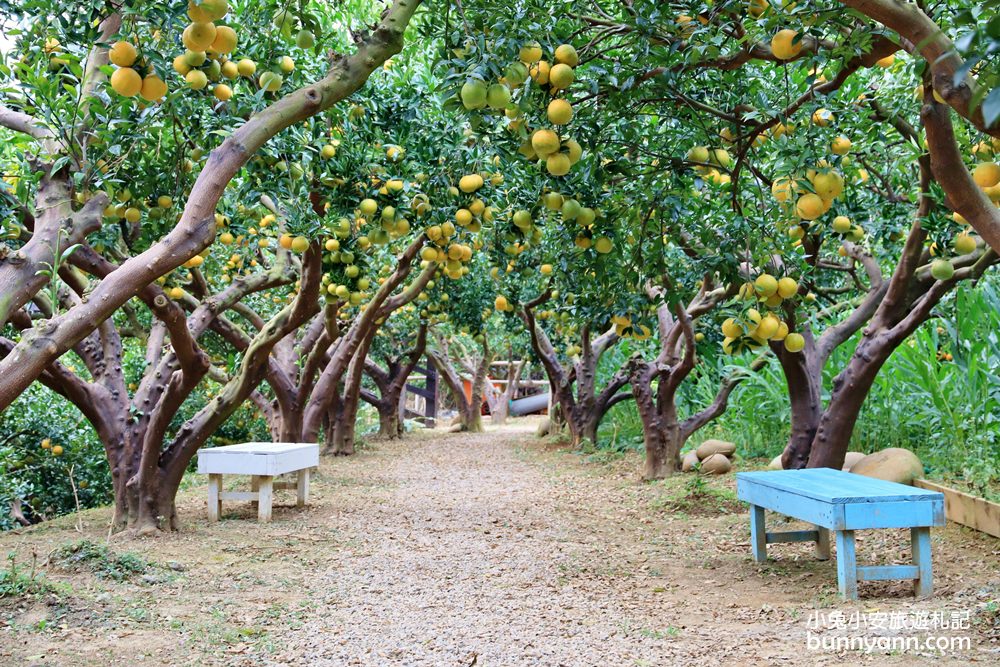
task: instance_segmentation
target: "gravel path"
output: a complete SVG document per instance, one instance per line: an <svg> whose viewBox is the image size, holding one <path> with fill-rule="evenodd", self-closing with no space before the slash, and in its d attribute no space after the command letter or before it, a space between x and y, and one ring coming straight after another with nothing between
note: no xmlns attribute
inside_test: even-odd
<svg viewBox="0 0 1000 667"><path fill-rule="evenodd" d="M629 611L595 581L574 576L581 559L602 558L599 553L580 553L579 537L554 512L552 481L537 468L517 458L511 445L526 434L508 431L500 434L446 436L411 447L392 467L361 511L344 514L339 530L352 536L353 550L322 574L318 587L324 589L322 617L281 638L288 649L271 658L272 666L303 660L314 666L353 665L592 665L659 664L666 653L666 637L626 635Z"/></svg>

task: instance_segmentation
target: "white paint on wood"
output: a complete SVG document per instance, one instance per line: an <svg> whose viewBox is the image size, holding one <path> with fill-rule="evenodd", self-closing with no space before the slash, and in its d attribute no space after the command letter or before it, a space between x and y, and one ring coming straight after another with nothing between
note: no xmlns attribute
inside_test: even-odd
<svg viewBox="0 0 1000 667"><path fill-rule="evenodd" d="M258 517L259 521L263 523L270 522L272 513L273 491L272 487L273 477L269 476L259 476L259 500Z"/></svg>

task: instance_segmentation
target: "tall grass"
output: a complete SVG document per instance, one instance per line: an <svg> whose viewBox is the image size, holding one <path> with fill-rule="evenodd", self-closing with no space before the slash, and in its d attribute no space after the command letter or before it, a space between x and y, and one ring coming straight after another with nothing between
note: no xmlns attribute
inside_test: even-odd
<svg viewBox="0 0 1000 667"><path fill-rule="evenodd" d="M864 405L852 437L851 449L867 453L889 447L905 447L922 458L929 476L964 483L980 494L1000 500L1000 289L1000 281L994 278L974 287L962 286L938 309L936 315L896 350L883 367ZM773 357L768 365L741 384L732 395L727 412L692 438L692 444L714 436L738 442L742 457L773 457L781 452L789 434L789 405L786 385L779 365ZM678 400L682 416L709 403L715 395L720 378L735 367L747 365L752 358L706 357L682 388ZM641 443L641 425L633 405L617 405L600 429L602 444ZM835 350L824 371L824 400L828 399L833 378L848 362L857 344L857 337Z"/></svg>

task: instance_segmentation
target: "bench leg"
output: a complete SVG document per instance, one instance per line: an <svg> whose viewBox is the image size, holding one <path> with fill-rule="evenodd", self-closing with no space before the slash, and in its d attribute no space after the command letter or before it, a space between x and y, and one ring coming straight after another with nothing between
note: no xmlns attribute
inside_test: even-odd
<svg viewBox="0 0 1000 667"><path fill-rule="evenodd" d="M818 536L815 547L816 557L821 560L829 560L830 556L830 531L827 529L817 525L815 526Z"/></svg>
<svg viewBox="0 0 1000 667"><path fill-rule="evenodd" d="M751 542L752 554L755 561L759 563L765 562L767 558L766 543L765 511L762 506L751 505L751 514L750 518L751 526Z"/></svg>
<svg viewBox="0 0 1000 667"><path fill-rule="evenodd" d="M932 595L932 566L930 532L930 527L918 527L910 529L911 535L911 547L913 563L918 569L918 578L914 580L914 592L917 597L926 597Z"/></svg>
<svg viewBox="0 0 1000 667"><path fill-rule="evenodd" d="M219 520L221 512L221 508L222 474L209 474L208 489L208 500L207 504L208 514L208 521L215 522Z"/></svg>
<svg viewBox="0 0 1000 667"><path fill-rule="evenodd" d="M853 530L837 530L836 534L838 583L841 596L847 600L856 600L858 596L857 565L856 560L855 537Z"/></svg>
<svg viewBox="0 0 1000 667"><path fill-rule="evenodd" d="M257 476L259 486L258 499L259 497L258 514L259 522L270 522L272 513L273 487L273 476Z"/></svg>
<svg viewBox="0 0 1000 667"><path fill-rule="evenodd" d="M310 470L309 468L298 471L297 476L297 498L296 503L297 507L302 507L308 502L309 492Z"/></svg>

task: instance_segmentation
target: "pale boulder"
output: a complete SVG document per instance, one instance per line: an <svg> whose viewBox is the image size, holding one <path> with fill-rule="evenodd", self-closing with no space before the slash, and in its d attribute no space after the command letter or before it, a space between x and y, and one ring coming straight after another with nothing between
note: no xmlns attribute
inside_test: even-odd
<svg viewBox="0 0 1000 667"><path fill-rule="evenodd" d="M770 461L767 467L768 470L783 470L782 461L782 456L780 454Z"/></svg>
<svg viewBox="0 0 1000 667"><path fill-rule="evenodd" d="M914 480L923 476L924 470L922 463L917 456L908 450L900 448L888 448L867 456L866 456L852 466L850 472L856 474L898 483L912 485Z"/></svg>
<svg viewBox="0 0 1000 667"><path fill-rule="evenodd" d="M729 459L724 454L713 454L701 461L701 471L712 474L723 474L732 471L732 465Z"/></svg>
<svg viewBox="0 0 1000 667"><path fill-rule="evenodd" d="M681 468L683 472L690 472L699 461L696 450L691 450L683 458Z"/></svg>
<svg viewBox="0 0 1000 667"><path fill-rule="evenodd" d="M867 456L863 453L857 452L847 452L846 454L844 463L842 469L845 471L850 471L855 464L856 464Z"/></svg>
<svg viewBox="0 0 1000 667"><path fill-rule="evenodd" d="M735 443L714 439L710 439L705 441L695 450L699 459L704 460L715 454L721 454L728 458L732 457L736 449Z"/></svg>

